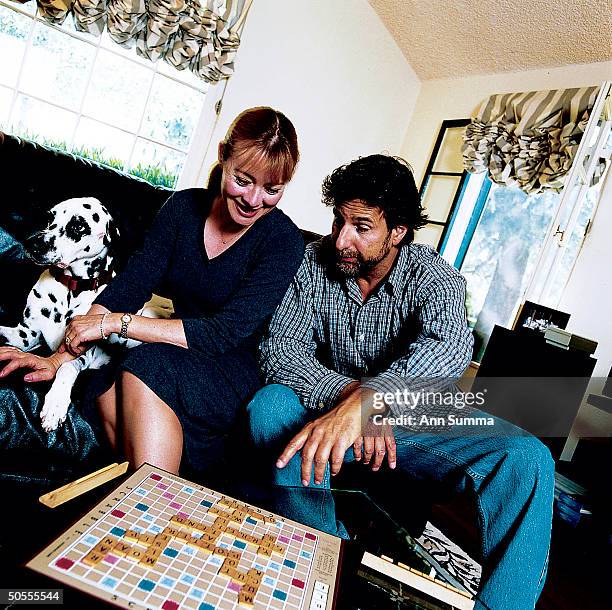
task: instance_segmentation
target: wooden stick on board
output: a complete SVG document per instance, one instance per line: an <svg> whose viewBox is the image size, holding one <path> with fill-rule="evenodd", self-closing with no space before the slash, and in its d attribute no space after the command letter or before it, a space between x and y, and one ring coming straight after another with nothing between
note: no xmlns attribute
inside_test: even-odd
<svg viewBox="0 0 612 610"><path fill-rule="evenodd" d="M120 464L114 463L99 470L67 484L55 490L40 496L39 501L48 507L53 508L101 485L125 473L129 464L127 461Z"/></svg>

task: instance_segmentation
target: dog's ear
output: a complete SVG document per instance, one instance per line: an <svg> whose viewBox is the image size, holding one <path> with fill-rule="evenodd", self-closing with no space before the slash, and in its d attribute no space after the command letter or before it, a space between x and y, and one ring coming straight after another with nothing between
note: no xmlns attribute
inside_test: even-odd
<svg viewBox="0 0 612 610"><path fill-rule="evenodd" d="M111 218L109 218L106 229L106 232L103 239L103 242L106 247L110 249L113 244L117 245L120 237L120 233L117 225L115 221Z"/></svg>

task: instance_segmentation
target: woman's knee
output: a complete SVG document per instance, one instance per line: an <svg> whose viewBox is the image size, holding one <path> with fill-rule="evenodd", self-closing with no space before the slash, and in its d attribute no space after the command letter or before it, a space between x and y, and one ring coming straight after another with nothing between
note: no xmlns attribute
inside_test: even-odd
<svg viewBox="0 0 612 610"><path fill-rule="evenodd" d="M305 424L307 419L307 412L300 402L298 396L289 387L279 384L272 384L264 387L258 391L247 406L250 430L252 438L257 445L267 445L284 437L289 433L295 431Z"/></svg>
<svg viewBox="0 0 612 610"><path fill-rule="evenodd" d="M157 371L162 363L168 367L177 359L177 350L182 350L184 349L170 344L162 343L143 343L128 350L128 351L121 365L122 371L146 371L152 367Z"/></svg>

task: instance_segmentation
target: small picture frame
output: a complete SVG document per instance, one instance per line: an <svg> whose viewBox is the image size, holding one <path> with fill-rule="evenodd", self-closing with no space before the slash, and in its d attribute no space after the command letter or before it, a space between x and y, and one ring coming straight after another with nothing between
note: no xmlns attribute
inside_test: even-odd
<svg viewBox="0 0 612 610"><path fill-rule="evenodd" d="M537 332L543 334L550 327L565 329L570 319L570 314L557 310L529 301L525 301L519 309L512 330Z"/></svg>

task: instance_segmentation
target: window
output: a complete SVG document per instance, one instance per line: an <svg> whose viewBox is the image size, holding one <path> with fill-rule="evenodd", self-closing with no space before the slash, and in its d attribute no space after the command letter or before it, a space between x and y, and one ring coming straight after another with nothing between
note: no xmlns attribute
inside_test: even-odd
<svg viewBox="0 0 612 610"><path fill-rule="evenodd" d="M419 232L419 241L437 248L442 247L448 235L449 228L453 221L453 216L469 175L463 168L460 152L462 137L465 126L469 123L468 119L443 121L436 140L433 151L420 188L423 206L427 209L428 217L428 223Z"/></svg>
<svg viewBox="0 0 612 610"><path fill-rule="evenodd" d="M612 152L611 121L606 118L605 101L609 83L604 83L562 192L545 191L539 194L526 195L522 190L493 184L484 174L467 174L454 193L453 205L449 207L450 194L432 192L428 183L423 181L423 199L429 209L444 207L449 210L444 234L437 241L437 250L466 277L468 320L476 339L474 358L479 361L495 324L510 327L521 303L527 299L555 309L558 305L594 216L605 176L592 186L592 178L602 159L610 160ZM460 141L445 147L435 146L425 178L441 157L461 159ZM442 142L442 132L450 122L445 121L438 137L438 142ZM419 230L416 241L427 241L427 236L422 240Z"/></svg>
<svg viewBox="0 0 612 610"><path fill-rule="evenodd" d="M210 86L187 71L179 72L161 60L154 64L137 56L133 50L125 49L113 42L106 33L97 38L76 31L69 16L61 27L52 26L36 17L36 4L12 5L0 0L0 125L2 130L79 154L143 177L154 183L174 187L185 173L190 146L202 117L210 117L209 106L214 95L208 95ZM203 156L205 147L198 145L196 155Z"/></svg>

